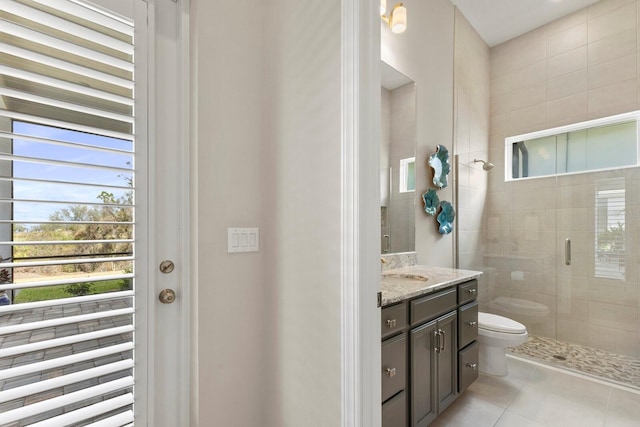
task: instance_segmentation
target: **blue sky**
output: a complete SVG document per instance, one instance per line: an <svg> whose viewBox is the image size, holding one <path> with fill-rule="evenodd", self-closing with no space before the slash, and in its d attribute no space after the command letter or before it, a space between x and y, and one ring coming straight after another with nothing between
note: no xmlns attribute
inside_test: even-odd
<svg viewBox="0 0 640 427"><path fill-rule="evenodd" d="M132 172L115 171L18 161L13 161L13 176L17 178L29 178L76 182L88 182L100 186L92 187L64 184L49 184L14 181L14 198L19 199L46 200L77 202L98 202L97 196L104 190L113 193L117 197L127 191L105 187L101 185L128 185L124 177L132 177ZM25 140L14 137L13 154L17 156L25 156L43 159L58 160L131 169L134 156L130 153L123 154L107 152L84 148L56 145ZM13 133L90 145L94 147L111 148L133 151L132 142L124 140L15 121ZM69 205L67 204L31 203L14 203L14 220L39 221L48 220L51 213Z"/></svg>

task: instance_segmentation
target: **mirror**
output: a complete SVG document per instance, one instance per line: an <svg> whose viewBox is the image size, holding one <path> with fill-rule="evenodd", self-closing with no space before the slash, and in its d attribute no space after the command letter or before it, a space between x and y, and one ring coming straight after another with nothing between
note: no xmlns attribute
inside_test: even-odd
<svg viewBox="0 0 640 427"><path fill-rule="evenodd" d="M413 81L382 61L381 66L381 135L380 176L381 214L381 254L415 251L415 177L416 127L416 86Z"/></svg>

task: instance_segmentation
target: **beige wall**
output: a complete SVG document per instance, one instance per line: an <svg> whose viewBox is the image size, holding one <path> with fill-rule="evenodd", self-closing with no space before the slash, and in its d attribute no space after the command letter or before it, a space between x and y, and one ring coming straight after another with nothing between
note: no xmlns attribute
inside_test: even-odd
<svg viewBox="0 0 640 427"><path fill-rule="evenodd" d="M415 244L418 257L418 263L436 266L453 266L453 235L439 235L436 219L424 213L421 196L429 187L433 187L431 169L427 163L428 156L434 153L437 145L443 145L448 148L452 157L453 99L453 58L454 6L447 0L435 0L426 2L421 0L408 0L403 2L410 12L407 30L400 35L392 34L386 25L382 24L382 42L381 59L416 82L417 100L417 129L415 215L416 223ZM452 200L451 176L448 187L437 192L441 200Z"/></svg>
<svg viewBox="0 0 640 427"><path fill-rule="evenodd" d="M198 252L198 365L199 425L225 425L232 426L265 425L267 378L266 359L272 347L273 337L265 318L271 308L266 299L273 285L264 272L271 252L265 231L270 225L265 193L273 179L272 166L263 156L268 142L264 135L264 88L263 75L265 46L262 31L265 14L264 2L246 0L231 3L192 0L191 22L193 51L192 55L196 102L195 106L198 182L197 202ZM227 254L227 227L255 227L261 228L261 251L257 253ZM225 24L226 20L210 20L220 16L234 16L233 27Z"/></svg>
<svg viewBox="0 0 640 427"><path fill-rule="evenodd" d="M232 2L192 0L192 59L197 172L198 282L197 388L199 396L198 418L201 426L338 426L341 420L340 215L341 192L340 153L341 106L340 77L340 2L277 0L272 1L244 0ZM227 227L260 227L260 253L232 254L226 253Z"/></svg>
<svg viewBox="0 0 640 427"><path fill-rule="evenodd" d="M341 133L341 36L340 1L319 1L278 0L269 2L265 31L267 52L264 107L266 144L264 155L268 165L267 176L271 177L262 207L270 222L265 238L268 261L266 276L269 281L267 319L270 353L268 366L267 417L273 426L338 426L341 419L341 318L340 314L341 302Z"/></svg>
<svg viewBox="0 0 640 427"><path fill-rule="evenodd" d="M638 262L640 252L634 243L638 236L638 168L631 169L504 183L504 137L639 109L638 30L639 3L635 0L603 0L596 4L491 49L491 138L490 157L497 167L489 175L488 192L484 219L485 233L482 248L495 285L489 299L504 296L524 299L546 305L550 312L543 318L510 316L526 323L531 332L625 354L639 355ZM594 201L596 188L611 178L622 178L626 192L627 234L626 280L622 282L594 278ZM573 240L573 265L567 268L563 259L565 237Z"/></svg>

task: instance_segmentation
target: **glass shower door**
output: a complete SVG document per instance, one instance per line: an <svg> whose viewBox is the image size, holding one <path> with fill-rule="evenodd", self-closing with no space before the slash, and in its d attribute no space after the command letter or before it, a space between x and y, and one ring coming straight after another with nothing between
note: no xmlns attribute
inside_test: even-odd
<svg viewBox="0 0 640 427"><path fill-rule="evenodd" d="M564 357L568 367L609 379L640 386L639 377L640 372L630 372L637 363L639 346L638 283L638 182L639 172L637 167L560 177L558 181L557 194L563 194L570 203L563 203L558 207L557 218L558 223L557 244L561 252L557 281L557 338L565 347L559 357Z"/></svg>

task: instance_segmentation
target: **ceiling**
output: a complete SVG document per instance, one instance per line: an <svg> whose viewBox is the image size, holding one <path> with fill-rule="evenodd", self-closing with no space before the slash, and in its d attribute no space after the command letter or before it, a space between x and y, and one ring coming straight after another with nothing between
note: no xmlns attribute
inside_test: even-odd
<svg viewBox="0 0 640 427"><path fill-rule="evenodd" d="M492 47L506 41L595 3L600 0L451 0L458 8L489 46Z"/></svg>

